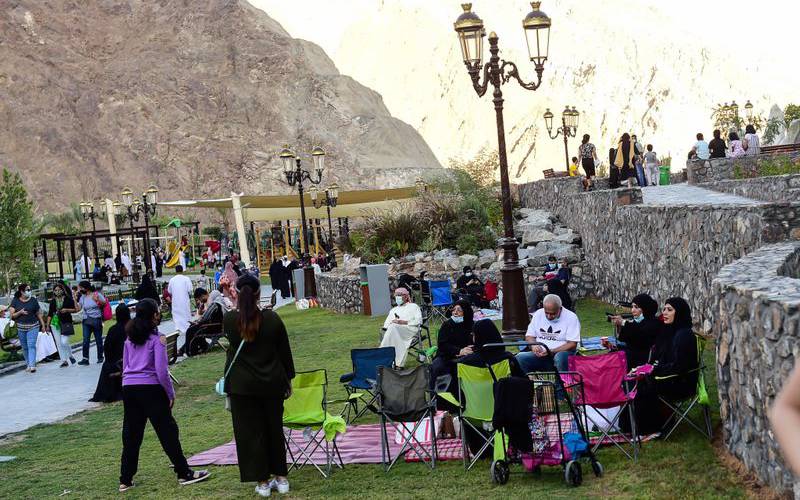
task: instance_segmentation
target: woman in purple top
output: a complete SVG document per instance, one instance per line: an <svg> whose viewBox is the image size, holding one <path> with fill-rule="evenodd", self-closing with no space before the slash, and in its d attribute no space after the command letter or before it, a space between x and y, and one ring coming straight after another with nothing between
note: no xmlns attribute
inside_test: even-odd
<svg viewBox="0 0 800 500"><path fill-rule="evenodd" d="M122 385L124 414L122 435L123 445L119 491L123 492L133 487L133 477L137 471L139 453L147 420L151 423L165 452L172 463L180 485L186 485L205 480L210 475L206 470L192 471L189 467L180 444L178 426L171 413L175 395L168 369L168 361L165 345L157 330L160 319L158 305L151 299L144 299L136 304L136 317L127 323L125 330L127 337L124 347Z"/></svg>

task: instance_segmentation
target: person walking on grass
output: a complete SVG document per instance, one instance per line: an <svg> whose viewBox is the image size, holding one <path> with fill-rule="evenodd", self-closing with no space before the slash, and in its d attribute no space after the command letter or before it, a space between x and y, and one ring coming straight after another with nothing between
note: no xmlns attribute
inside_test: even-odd
<svg viewBox="0 0 800 500"><path fill-rule="evenodd" d="M97 352L97 363L102 364L104 360L103 347L103 327L102 312L107 300L100 292L96 291L89 281L84 281L79 282L79 298L76 305L77 311L83 311L83 319L82 323L83 335L82 360L77 364L85 366L89 364L89 355L91 339L92 334L94 334Z"/></svg>
<svg viewBox="0 0 800 500"><path fill-rule="evenodd" d="M27 367L26 371L30 373L36 372L36 348L39 331L45 329L42 312L38 301L32 294L32 290L30 286L23 283L18 288L10 305L10 318L16 321L18 335L21 347Z"/></svg>
<svg viewBox="0 0 800 500"><path fill-rule="evenodd" d="M257 482L254 492L263 497L269 497L273 488L280 493L288 493L289 487L282 419L285 400L291 395L291 381L295 375L294 364L286 328L278 315L273 310L259 310L260 286L259 278L245 272L236 282L238 293L238 309L226 313L223 319L223 328L230 345L225 368L225 392L230 398L231 411L241 482Z"/></svg>
<svg viewBox="0 0 800 500"><path fill-rule="evenodd" d="M119 491L124 492L134 486L133 478L138 469L139 453L147 420L151 423L164 451L172 463L180 485L188 485L208 479L210 473L205 470L192 471L183 453L179 437L179 428L171 412L175 399L175 394L168 370L168 360L164 340L159 335L157 326L160 322L159 306L151 299L144 299L136 305L136 317L128 322L125 327L126 340L124 344L123 357L122 389L123 405L122 451L119 483Z"/></svg>

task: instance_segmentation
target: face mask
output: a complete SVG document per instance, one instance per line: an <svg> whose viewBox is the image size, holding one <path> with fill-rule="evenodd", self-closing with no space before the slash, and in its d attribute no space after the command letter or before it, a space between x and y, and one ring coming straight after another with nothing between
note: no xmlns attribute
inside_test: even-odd
<svg viewBox="0 0 800 500"><path fill-rule="evenodd" d="M633 318L636 323L640 323L644 318L643 314L636 316Z"/></svg>
<svg viewBox="0 0 800 500"><path fill-rule="evenodd" d="M399 296L395 296L395 302L397 306L399 306L403 305L403 297Z"/></svg>
<svg viewBox="0 0 800 500"><path fill-rule="evenodd" d="M563 268L563 265L561 264L557 264L556 268L557 267L559 269Z"/></svg>
<svg viewBox="0 0 800 500"><path fill-rule="evenodd" d="M28 290L24 291L24 296L27 298L31 298L32 294L32 291Z"/></svg>
<svg viewBox="0 0 800 500"><path fill-rule="evenodd" d="M451 319L452 319L454 323L458 324L463 322L464 319L463 316L452 316Z"/></svg>
<svg viewBox="0 0 800 500"><path fill-rule="evenodd" d="M465 273L465 276L469 277L472 276L472 272L469 272L469 271Z"/></svg>

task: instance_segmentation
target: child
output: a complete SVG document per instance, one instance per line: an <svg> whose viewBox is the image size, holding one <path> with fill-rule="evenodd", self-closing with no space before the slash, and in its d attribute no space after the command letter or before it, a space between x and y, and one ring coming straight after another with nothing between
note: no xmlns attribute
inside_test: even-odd
<svg viewBox="0 0 800 500"><path fill-rule="evenodd" d="M571 177L575 177L579 176L578 169L578 161L577 157L572 157L571 162L571 163L568 168L568 175Z"/></svg>

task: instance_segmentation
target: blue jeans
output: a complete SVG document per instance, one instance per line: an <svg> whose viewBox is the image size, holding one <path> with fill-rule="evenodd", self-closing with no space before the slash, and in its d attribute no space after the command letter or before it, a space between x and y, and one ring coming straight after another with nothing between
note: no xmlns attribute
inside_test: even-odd
<svg viewBox="0 0 800 500"><path fill-rule="evenodd" d="M568 371L568 358L576 353L575 349L570 351L564 351L556 353L553 358L547 357L539 357L531 351L527 351L521 352L516 355L516 359L522 371L526 373L535 372L550 372L554 371L554 364L560 373Z"/></svg>
<svg viewBox="0 0 800 500"><path fill-rule="evenodd" d="M101 318L84 318L82 323L83 333L83 342L82 351L83 359L88 360L89 358L89 351L92 333L94 333L96 344L98 361L103 360L103 340L102 336L103 332L103 323Z"/></svg>
<svg viewBox="0 0 800 500"><path fill-rule="evenodd" d="M36 346L40 327L37 323L34 327L24 331L21 326L18 325L18 335L20 342L22 351L28 367L32 368L36 366Z"/></svg>

